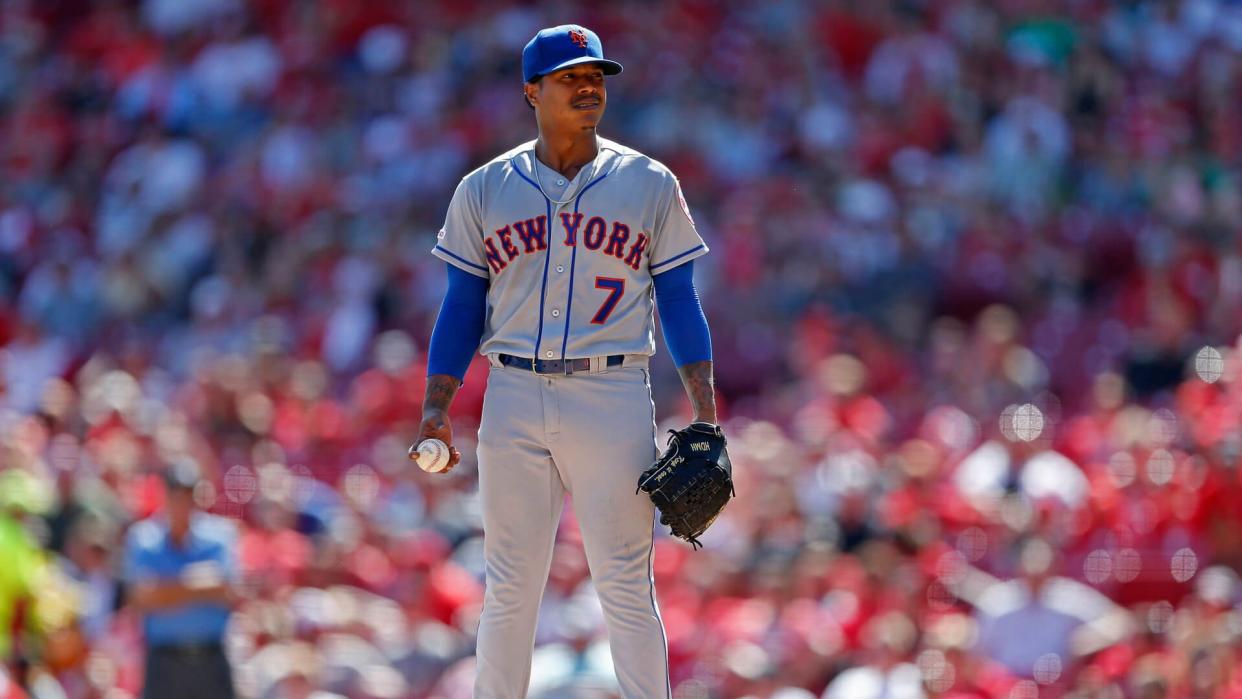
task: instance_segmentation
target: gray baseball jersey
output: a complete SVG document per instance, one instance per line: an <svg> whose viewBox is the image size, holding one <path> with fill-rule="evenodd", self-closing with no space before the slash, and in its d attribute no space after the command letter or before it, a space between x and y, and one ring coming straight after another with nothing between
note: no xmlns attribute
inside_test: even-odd
<svg viewBox="0 0 1242 699"><path fill-rule="evenodd" d="M534 140L509 151L467 175L456 189L433 254L470 273L489 279L488 314L480 352L546 359L569 359L618 354L654 354L652 277L708 252L696 229L675 176L663 164L630 148L601 138L597 156L570 181L535 159Z"/></svg>

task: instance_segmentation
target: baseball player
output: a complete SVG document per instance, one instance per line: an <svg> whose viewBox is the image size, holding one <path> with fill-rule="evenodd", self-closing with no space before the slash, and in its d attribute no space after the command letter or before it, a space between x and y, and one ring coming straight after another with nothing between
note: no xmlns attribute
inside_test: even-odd
<svg viewBox="0 0 1242 699"><path fill-rule="evenodd" d="M524 98L535 114L539 138L510 150L465 176L455 191L433 254L447 263L448 287L430 342L427 391L418 443L433 437L450 444L450 467L458 461L447 411L476 349L491 362L479 432L478 465L483 512L486 590L478 635L475 698L526 697L537 618L565 493L574 499L592 577L604 610L619 685L625 698L670 697L666 641L653 587L653 504L635 489L636 479L658 456L648 360L654 352L653 305L660 307L663 332L695 411L696 428L717 429L709 330L692 282L692 261L706 253L674 176L662 163L596 134L607 104L606 77L621 73L622 65L605 58L598 35L574 24L539 31L523 50Z"/></svg>

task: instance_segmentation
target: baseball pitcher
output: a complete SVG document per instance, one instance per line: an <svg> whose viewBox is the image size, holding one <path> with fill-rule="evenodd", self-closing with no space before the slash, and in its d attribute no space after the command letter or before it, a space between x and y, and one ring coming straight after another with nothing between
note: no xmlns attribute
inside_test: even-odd
<svg viewBox="0 0 1242 699"><path fill-rule="evenodd" d="M523 50L524 99L534 112L539 137L502 154L464 177L455 191L432 253L447 263L449 285L430 341L427 389L419 438L409 454L416 461L422 440L438 439L450 445L450 469L461 457L452 446L449 407L476 349L491 362L478 440L479 487L483 506L486 592L478 635L475 698L516 699L527 695L537 615L565 493L574 499L591 574L603 607L619 684L625 698L670 697L666 641L652 581L653 520L657 505L674 534L694 543L732 493L723 436L717 424L709 330L692 280L692 261L707 253L674 175L662 163L596 133L607 105L606 77L622 73L622 65L605 57L597 34L574 24L539 31ZM653 306L659 305L664 335L695 412L695 422L669 439L669 449L659 461L647 359L655 352Z"/></svg>

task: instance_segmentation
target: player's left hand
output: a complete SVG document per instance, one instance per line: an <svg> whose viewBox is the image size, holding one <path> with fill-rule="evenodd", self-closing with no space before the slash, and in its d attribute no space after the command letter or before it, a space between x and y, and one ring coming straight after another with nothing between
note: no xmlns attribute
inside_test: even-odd
<svg viewBox="0 0 1242 699"><path fill-rule="evenodd" d="M417 461L417 448L424 440L432 438L439 439L449 446L450 457L449 464L440 473L448 473L460 462L461 456L459 451L453 446L451 421L446 412L435 410L429 410L424 412L419 434L407 452L407 457L412 461Z"/></svg>
<svg viewBox="0 0 1242 699"><path fill-rule="evenodd" d="M641 474L638 483L638 490L647 493L660 513L660 522L669 526L673 535L688 542L696 549L702 546L698 538L715 520L734 494L731 463L726 448L726 440L719 425L704 421L697 421L680 431L670 430L669 446L656 462Z"/></svg>

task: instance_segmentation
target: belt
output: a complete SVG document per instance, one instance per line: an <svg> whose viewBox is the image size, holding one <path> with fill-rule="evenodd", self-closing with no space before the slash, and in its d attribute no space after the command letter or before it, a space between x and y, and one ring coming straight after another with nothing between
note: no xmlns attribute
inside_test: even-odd
<svg viewBox="0 0 1242 699"><path fill-rule="evenodd" d="M203 642L201 643L161 644L150 646L149 651L154 656L187 658L213 656L223 654L223 646L218 642Z"/></svg>
<svg viewBox="0 0 1242 699"><path fill-rule="evenodd" d="M501 353L495 356L502 365L541 374L571 375L575 373L589 372L591 367L591 358L586 358L559 360L535 360ZM625 355L611 355L606 357L606 367L612 367L621 366L625 360Z"/></svg>

